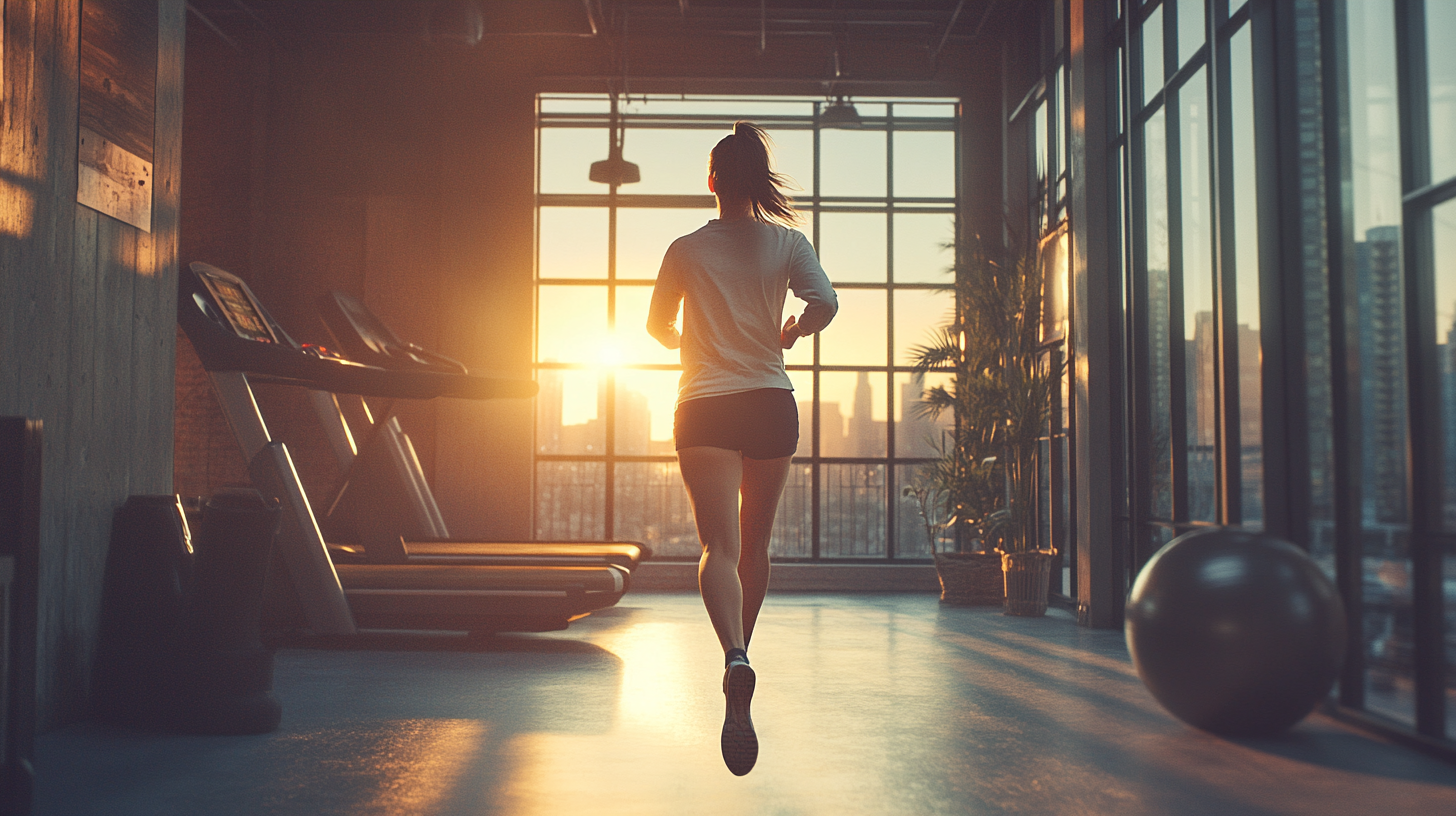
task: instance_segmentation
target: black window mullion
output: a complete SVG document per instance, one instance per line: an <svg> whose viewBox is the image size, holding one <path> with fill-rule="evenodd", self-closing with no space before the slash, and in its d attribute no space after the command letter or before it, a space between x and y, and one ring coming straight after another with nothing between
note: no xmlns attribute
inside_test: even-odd
<svg viewBox="0 0 1456 816"><path fill-rule="evenodd" d="M1127 155L1126 168L1130 197L1128 218L1130 273L1128 307L1130 328L1131 446L1132 455L1129 528L1133 536L1129 576L1134 575L1152 554L1151 506L1152 474L1156 465L1152 460L1152 395L1149 285L1148 280L1146 158L1144 129L1137 121L1137 116L1130 114L1127 132ZM1143 81L1142 37L1141 26L1146 15L1128 15L1129 41L1135 45L1124 52L1130 74L1125 103L1131 112Z"/></svg>
<svg viewBox="0 0 1456 816"><path fill-rule="evenodd" d="M1217 436L1216 440L1219 508L1216 518L1222 525L1242 524L1242 453L1239 339L1237 300L1237 250L1233 172L1232 99L1229 38L1220 36L1209 51L1210 113L1213 207L1215 291L1215 312L1218 345L1216 387ZM1211 19L1205 31L1219 31Z"/></svg>
<svg viewBox="0 0 1456 816"><path fill-rule="evenodd" d="M1406 344L1408 351L1408 432L1409 448L1413 626L1417 732L1439 739L1446 731L1445 651L1444 647L1442 493L1445 450L1440 399L1441 377L1436 347L1436 301L1433 214L1430 208L1406 205L1403 214ZM1430 184L1427 53L1423 2L1397 0L1395 8L1403 193L1422 188Z"/></svg>
<svg viewBox="0 0 1456 816"><path fill-rule="evenodd" d="M1344 3L1321 3L1320 10L1322 83L1324 96L1325 190L1327 201L1328 289L1329 293L1335 540L1337 575L1347 612L1347 652L1339 686L1341 704L1358 709L1365 708L1365 650L1363 627L1363 566L1361 533L1362 467L1362 442L1358 272L1354 265L1353 204L1342 192L1350 187L1352 175L1347 28ZM1297 39L1292 18L1286 22L1290 41Z"/></svg>
<svg viewBox="0 0 1456 816"><path fill-rule="evenodd" d="M1189 519L1187 384L1187 344L1185 339L1182 225L1182 167L1180 94L1174 90L1167 95L1165 112L1168 233L1168 329L1170 385L1170 432L1172 463L1172 521L1180 523ZM1176 40L1164 40L1164 48L1176 47Z"/></svg>
<svg viewBox="0 0 1456 816"><path fill-rule="evenodd" d="M895 124L892 104L887 104L886 145L886 191L887 195L886 222L886 350L886 392L884 396L887 413L886 428L886 471L884 483L886 508L885 519L885 559L894 559L897 502L894 501L896 486L894 461L896 454L896 424L894 420L894 345L895 329L894 297L895 293L893 260L894 254L894 146Z"/></svg>
<svg viewBox="0 0 1456 816"><path fill-rule="evenodd" d="M608 540L615 539L615 483L616 377L614 369L608 369L604 374L606 382L604 442L605 463L604 468L605 487L604 494L604 537ZM611 187L609 209L607 299L607 321L609 334L616 329L616 278L617 208L615 183Z"/></svg>
<svg viewBox="0 0 1456 816"><path fill-rule="evenodd" d="M820 437L821 421L820 355L821 335L817 333L813 335L812 377L813 391L811 417L812 437L811 444L811 559L820 559L822 530L821 509L822 470ZM814 108L812 151L812 243L817 253L820 247L821 143L820 113L821 105L816 101Z"/></svg>

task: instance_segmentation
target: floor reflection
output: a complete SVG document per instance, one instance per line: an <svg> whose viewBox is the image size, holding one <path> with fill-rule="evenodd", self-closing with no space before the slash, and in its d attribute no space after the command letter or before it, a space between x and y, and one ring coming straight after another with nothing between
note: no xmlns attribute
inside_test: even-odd
<svg viewBox="0 0 1456 816"><path fill-rule="evenodd" d="M1007 618L995 610L942 608L931 595L774 595L765 608L750 651L760 678L753 711L763 749L754 772L736 779L724 767L717 747L722 714L721 653L696 595L639 593L621 608L580 621L564 632L430 647L408 638L367 649L290 649L279 654L277 688L286 710L283 728L275 734L245 738L168 737L77 726L41 738L39 814L278 814L288 816L376 813L637 816L800 814L899 816L1076 812L1125 816L1280 814L1456 813L1456 769L1315 716L1277 740L1230 741L1187 728L1158 708L1133 673L1120 632L1081 630L1065 612L1038 619Z"/></svg>

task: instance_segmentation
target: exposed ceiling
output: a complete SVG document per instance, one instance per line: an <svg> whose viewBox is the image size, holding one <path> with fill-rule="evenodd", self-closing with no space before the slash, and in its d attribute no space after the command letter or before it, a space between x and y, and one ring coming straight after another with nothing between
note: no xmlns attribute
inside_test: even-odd
<svg viewBox="0 0 1456 816"><path fill-rule="evenodd" d="M388 34L424 37L429 20L464 19L471 4L478 9L484 38L529 36L546 37L628 36L634 38L740 38L757 41L762 48L789 46L798 38L837 38L851 43L897 41L932 49L976 37L1000 0L645 0L189 0L189 9L227 33L261 30L276 34Z"/></svg>
<svg viewBox="0 0 1456 816"><path fill-rule="evenodd" d="M901 93L937 94L956 84L953 75L970 70L965 54L998 39L996 19L1031 0L546 0L188 0L192 16L235 44L262 37L288 49L305 49L337 37L434 44L463 53L491 54L495 52L549 54L536 69L570 85L617 76L616 86L644 92L712 80L768 82L780 92L874 93L894 84ZM547 51L531 43L553 44Z"/></svg>

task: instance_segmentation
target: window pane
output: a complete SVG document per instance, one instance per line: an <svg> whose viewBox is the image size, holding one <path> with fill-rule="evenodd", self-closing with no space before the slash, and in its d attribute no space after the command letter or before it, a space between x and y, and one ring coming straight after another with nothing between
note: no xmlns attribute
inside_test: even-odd
<svg viewBox="0 0 1456 816"><path fill-rule="evenodd" d="M1204 69L1199 69L1178 92L1181 185L1183 310L1186 346L1187 426L1187 462L1190 519L1204 521L1215 521L1215 459L1218 415L1215 384L1217 359L1212 260L1212 216L1208 138L1209 128Z"/></svg>
<svg viewBox="0 0 1456 816"><path fill-rule="evenodd" d="M955 194L955 154L954 133L947 131L899 131L894 134L894 196L899 197L934 197L953 198Z"/></svg>
<svg viewBox="0 0 1456 816"><path fill-rule="evenodd" d="M542 540L601 540L605 538L605 465L601 462L538 462L536 492L536 538Z"/></svg>
<svg viewBox="0 0 1456 816"><path fill-rule="evenodd" d="M813 132L809 130L776 130L769 133L772 140L773 166L776 172L788 176L791 182L787 191L793 198L806 198L812 195L813 177Z"/></svg>
<svg viewBox="0 0 1456 816"><path fill-rule="evenodd" d="M648 334L645 329L652 290L650 286L634 286L619 286L616 290L616 309L617 319L615 336L611 338L608 349L612 364L680 364L679 350L666 348ZM678 316L678 327L682 326L681 307Z"/></svg>
<svg viewBox="0 0 1456 816"><path fill-rule="evenodd" d="M954 262L955 218L953 213L908 214L897 212L893 217L894 259L893 278L896 283L922 283L953 284L954 280L951 268Z"/></svg>
<svg viewBox="0 0 1456 816"><path fill-rule="evenodd" d="M1160 109L1143 125L1145 189L1145 248L1148 297L1147 314L1149 385L1151 408L1149 432L1151 436L1151 507L1154 517L1170 519L1172 514L1171 354L1166 142L1164 110Z"/></svg>
<svg viewBox="0 0 1456 816"><path fill-rule="evenodd" d="M1445 451L1443 480L1444 492L1442 523L1447 533L1456 533L1456 200L1449 200L1432 210L1435 258L1437 351L1441 387L1440 398ZM1456 592L1447 580L1444 600L1447 629L1445 658L1448 696L1456 692L1456 651L1452 648L1451 622L1456 620ZM1456 552L1448 545L1443 556L1444 576L1456 576ZM1447 707L1447 737L1456 736L1456 709Z"/></svg>
<svg viewBox="0 0 1456 816"><path fill-rule="evenodd" d="M934 388L951 389L952 375L947 373L930 372L920 377L904 372L895 374L896 394L895 417L896 457L901 458L936 458L953 443L954 416L952 411L945 411L935 418L923 412L925 391Z"/></svg>
<svg viewBox="0 0 1456 816"><path fill-rule="evenodd" d="M622 158L639 164L641 172L641 182L620 187L620 192L632 194L674 194L689 195L708 194L707 179L709 154L713 146L728 133L720 130L656 129L632 127L626 130ZM597 184L596 192L607 192L607 185ZM597 159L606 158L606 152L598 151Z"/></svg>
<svg viewBox="0 0 1456 816"><path fill-rule="evenodd" d="M886 196L886 144L884 131L827 129L820 132L820 193L824 196L878 197Z"/></svg>
<svg viewBox="0 0 1456 816"><path fill-rule="evenodd" d="M614 539L642 542L652 549L655 558L672 557L697 558L701 553L690 505L676 461L666 462L620 462L615 465L614 506Z"/></svg>
<svg viewBox="0 0 1456 816"><path fill-rule="evenodd" d="M1392 3L1369 0L1348 1L1351 195L1353 214L1354 264L1359 302L1358 322L1360 391L1359 426L1362 430L1362 504L1361 541L1365 572L1365 634L1367 642L1367 708L1408 723L1414 723L1413 658L1407 500L1406 350L1404 345L1400 168L1396 87L1395 23Z"/></svg>
<svg viewBox="0 0 1456 816"><path fill-rule="evenodd" d="M646 114L665 115L669 114L720 115L724 118L724 136L737 119L756 119L762 117L797 116L812 117L812 101L797 99L740 97L698 98L684 99L676 95L640 97L633 95L621 101L623 114Z"/></svg>
<svg viewBox="0 0 1456 816"><path fill-rule="evenodd" d="M1259 305L1257 178L1254 139L1253 77L1250 44L1250 27L1245 25L1233 37L1230 44L1231 66L1233 195L1235 240L1236 298L1238 336L1241 486L1241 515L1243 526L1257 528L1263 527L1263 504L1261 339Z"/></svg>
<svg viewBox="0 0 1456 816"><path fill-rule="evenodd" d="M589 180L591 162L606 158L609 147L609 131L605 128L542 128L540 132L540 192L550 194L585 193L590 194L607 192L607 186Z"/></svg>
<svg viewBox="0 0 1456 816"><path fill-rule="evenodd" d="M1070 67L1065 65L1054 76L1055 81L1052 98L1055 102L1055 114L1052 126L1055 164L1054 171L1060 181L1068 172L1067 145L1067 113L1070 108ZM1065 194L1065 184L1059 181L1055 200L1060 200Z"/></svg>
<svg viewBox="0 0 1456 816"><path fill-rule="evenodd" d="M539 209L540 223L539 276L543 278L580 278L603 279L607 276L609 215L605 209L590 208L543 207Z"/></svg>
<svg viewBox="0 0 1456 816"><path fill-rule="evenodd" d="M886 519L886 467L882 464L831 464L822 467L821 526L822 534L820 552L822 557L883 557L886 553L885 531Z"/></svg>
<svg viewBox="0 0 1456 816"><path fill-rule="evenodd" d="M673 440L673 421L680 372L674 371L617 369L616 374L616 418L615 453L621 455L676 455Z"/></svg>
<svg viewBox="0 0 1456 816"><path fill-rule="evenodd" d="M1204 0L1178 0L1177 21L1179 49L1178 62L1180 66L1187 62L1204 42L1205 36Z"/></svg>
<svg viewBox="0 0 1456 816"><path fill-rule="evenodd" d="M826 212L820 214L820 231L819 256L826 273L832 282L884 282L886 278L887 246L886 241L887 216L879 213L848 213Z"/></svg>
<svg viewBox="0 0 1456 816"><path fill-rule="evenodd" d="M928 470L928 465L896 465L896 483L893 494L896 498L897 530L895 556L906 558L931 558L931 538L935 539L935 549L942 552L954 549L954 535L952 530L943 526L948 514L943 502L928 501L923 510L916 498L901 495L903 487L916 484L921 477L921 471Z"/></svg>
<svg viewBox="0 0 1456 816"><path fill-rule="evenodd" d="M884 456L886 452L886 374L882 372L822 372L820 376L820 455L826 457L867 457Z"/></svg>
<svg viewBox="0 0 1456 816"><path fill-rule="evenodd" d="M538 361L547 362L600 363L602 349L608 339L606 297L606 286L559 286L543 285L538 287Z"/></svg>
<svg viewBox="0 0 1456 816"><path fill-rule="evenodd" d="M1163 8L1159 5L1140 27L1142 42L1142 87L1141 104L1145 105L1161 89L1164 82L1163 29Z"/></svg>
<svg viewBox="0 0 1456 816"><path fill-rule="evenodd" d="M950 119L955 116L955 105L947 104L895 103L893 107L894 116L898 119L907 118L939 118Z"/></svg>
<svg viewBox="0 0 1456 816"><path fill-rule="evenodd" d="M536 398L537 412L537 452L544 454L578 454L601 455L605 452L605 426L602 408L605 395L599 376L595 371L544 369L537 372L539 390Z"/></svg>
<svg viewBox="0 0 1456 816"><path fill-rule="evenodd" d="M1435 262L1437 354L1441 376L1441 398L1445 446L1444 499L1444 529L1456 533L1456 200L1449 200L1433 209L1434 254ZM1456 606L1456 592L1451 592L1446 600Z"/></svg>
<svg viewBox="0 0 1456 816"><path fill-rule="evenodd" d="M894 294L894 365L912 365L915 361L910 348L934 343L939 329L951 323L954 317L954 297L952 293L929 290L897 289Z"/></svg>
<svg viewBox="0 0 1456 816"><path fill-rule="evenodd" d="M1033 121L1033 142L1032 149L1034 165L1034 177L1035 191L1039 199L1045 195L1049 178L1048 141L1048 126L1049 104L1044 100L1035 110ZM1044 205L1044 200L1038 200L1037 205Z"/></svg>
<svg viewBox="0 0 1456 816"><path fill-rule="evenodd" d="M771 558L808 558L812 556L812 467L807 464L796 463L791 464L776 516L769 549Z"/></svg>
<svg viewBox="0 0 1456 816"><path fill-rule="evenodd" d="M1301 267L1298 271L1305 305L1304 337L1294 353L1303 353L1308 374L1306 429L1309 454L1310 523L1307 532L1312 555L1331 579L1335 578L1334 531L1333 398L1331 374L1330 315L1332 311L1329 292L1325 167L1324 102L1321 85L1319 4L1313 0L1299 0L1294 5L1295 23L1309 34L1301 39L1294 56L1299 79L1295 86L1299 151L1294 157L1299 178L1299 208L1298 237L1301 247Z"/></svg>
<svg viewBox="0 0 1456 816"><path fill-rule="evenodd" d="M886 365L887 330L886 297L884 290L841 289L837 292L839 309L832 323L821 333L820 362L826 365Z"/></svg>
<svg viewBox="0 0 1456 816"><path fill-rule="evenodd" d="M540 109L542 113L550 114L555 113L584 113L607 114L610 110L610 102L604 95L595 95L586 98L567 96L551 96L543 95L540 101Z"/></svg>
<svg viewBox="0 0 1456 816"><path fill-rule="evenodd" d="M1431 159L1431 181L1442 181L1456 174L1456 50L1449 45L1456 41L1456 4L1447 0L1428 0L1425 5L1427 46Z"/></svg>

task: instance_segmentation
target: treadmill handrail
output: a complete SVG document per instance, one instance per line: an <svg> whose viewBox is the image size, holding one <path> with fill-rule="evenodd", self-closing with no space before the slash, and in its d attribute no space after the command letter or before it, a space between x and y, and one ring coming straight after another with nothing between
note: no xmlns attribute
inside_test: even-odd
<svg viewBox="0 0 1456 816"><path fill-rule="evenodd" d="M534 380L426 370L385 369L339 358L325 357L299 346L285 333L276 331L286 343L241 337L223 317L223 308L201 279L202 274L221 277L245 291L273 329L278 327L241 279L211 265L195 262L190 265L192 274L179 274L178 321L196 349L204 368L209 371L238 371L248 374L254 382L272 382L332 392L391 398L429 399L445 396L473 399L534 397L538 388Z"/></svg>

